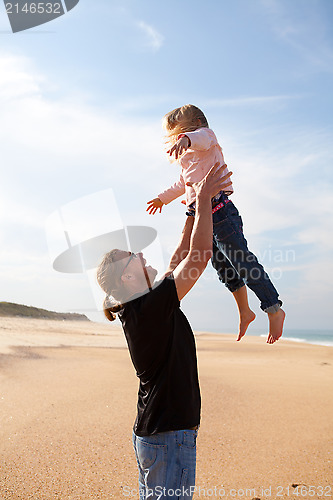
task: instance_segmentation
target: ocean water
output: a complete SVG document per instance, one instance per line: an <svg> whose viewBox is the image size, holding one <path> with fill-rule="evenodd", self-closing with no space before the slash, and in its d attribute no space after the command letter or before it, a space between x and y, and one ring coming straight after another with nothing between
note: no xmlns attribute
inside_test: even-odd
<svg viewBox="0 0 333 500"><path fill-rule="evenodd" d="M331 329L320 330L310 329L291 329L285 328L283 332L283 339L293 342L304 343L333 347L333 330ZM251 325L247 331L246 336L258 336L262 337L267 338L268 334L268 329L261 328L257 328L253 325ZM196 331L209 332L216 333L224 333L219 329L211 329L197 328L193 330ZM233 335L237 338L237 332L231 328L229 329L225 329L225 333L230 333L234 331Z"/></svg>
<svg viewBox="0 0 333 500"><path fill-rule="evenodd" d="M328 346L333 347L333 330L327 330L293 329L285 329L283 333L283 339L288 340L294 342L305 343L317 345ZM261 330L253 331L248 331L247 334L252 335L258 335L262 337L267 337L267 331Z"/></svg>

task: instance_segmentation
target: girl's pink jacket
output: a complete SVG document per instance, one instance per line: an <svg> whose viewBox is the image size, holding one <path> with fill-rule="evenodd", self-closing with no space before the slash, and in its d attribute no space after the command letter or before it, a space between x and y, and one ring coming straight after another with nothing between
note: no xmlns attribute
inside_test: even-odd
<svg viewBox="0 0 333 500"><path fill-rule="evenodd" d="M186 205L188 206L195 201L195 192L193 188L185 185L188 182L198 182L204 178L214 164L219 161L220 165L225 164L221 146L218 143L215 134L211 129L204 127L185 134L191 141L190 147L186 150L178 160L181 166L181 170L180 179L170 187L157 195L164 204L168 204L175 199L185 193L186 199ZM231 184L225 192L227 195L233 193L233 188ZM220 175L224 175L229 171L226 167Z"/></svg>

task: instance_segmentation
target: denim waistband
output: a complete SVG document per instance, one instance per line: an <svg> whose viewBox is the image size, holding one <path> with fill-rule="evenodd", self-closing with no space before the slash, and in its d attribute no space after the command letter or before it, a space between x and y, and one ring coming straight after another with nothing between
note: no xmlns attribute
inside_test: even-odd
<svg viewBox="0 0 333 500"><path fill-rule="evenodd" d="M220 191L216 196L212 198L212 208L215 208L218 204L226 202L230 201L229 200L228 196L222 191Z"/></svg>
<svg viewBox="0 0 333 500"><path fill-rule="evenodd" d="M214 213L221 208L227 203L230 201L228 197L225 193L224 191L220 191L217 195L213 197L211 201L212 205L212 212ZM190 216L194 216L195 214L196 203L194 202L187 207L187 210L186 215Z"/></svg>

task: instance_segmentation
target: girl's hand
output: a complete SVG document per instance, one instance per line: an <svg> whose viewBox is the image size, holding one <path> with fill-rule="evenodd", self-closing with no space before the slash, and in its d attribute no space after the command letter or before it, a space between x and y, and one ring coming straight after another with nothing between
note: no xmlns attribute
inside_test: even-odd
<svg viewBox="0 0 333 500"><path fill-rule="evenodd" d="M164 204L158 197L154 199L147 202L148 206L146 210L147 212L148 210L149 214L155 214L158 209L161 214L161 212Z"/></svg>
<svg viewBox="0 0 333 500"><path fill-rule="evenodd" d="M180 155L181 156L189 147L190 145L190 139L185 135L178 139L177 141L167 153L171 156L174 154L175 156L176 161Z"/></svg>

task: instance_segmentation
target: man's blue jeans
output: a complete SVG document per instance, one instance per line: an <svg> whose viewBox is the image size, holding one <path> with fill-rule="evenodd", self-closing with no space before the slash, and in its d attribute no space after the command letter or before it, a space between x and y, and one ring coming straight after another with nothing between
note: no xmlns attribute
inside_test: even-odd
<svg viewBox="0 0 333 500"><path fill-rule="evenodd" d="M212 265L216 270L219 278L231 292L235 292L245 284L254 292L260 301L260 305L261 309L268 313L277 311L282 303L278 298L278 293L269 278L263 267L258 261L255 255L249 251L246 240L243 233L243 223L237 209L223 192L215 203L224 205L213 214L213 250Z"/></svg>
<svg viewBox="0 0 333 500"><path fill-rule="evenodd" d="M196 446L197 430L180 430L160 433L150 436L139 437L133 431L133 443L139 471L139 484L140 500L157 500L164 499L191 500L193 495L195 486L196 454Z"/></svg>

